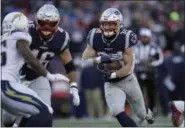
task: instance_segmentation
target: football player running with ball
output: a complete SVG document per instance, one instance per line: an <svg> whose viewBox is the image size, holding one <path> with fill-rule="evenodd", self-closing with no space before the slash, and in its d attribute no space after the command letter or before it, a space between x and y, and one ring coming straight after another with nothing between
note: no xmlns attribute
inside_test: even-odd
<svg viewBox="0 0 185 128"><path fill-rule="evenodd" d="M97 66L100 71L104 72L105 82L104 86L106 102L112 114L116 117L122 127L137 127L137 124L126 114L124 109L126 100L128 100L137 116L141 121L146 120L150 123L153 123L154 120L148 108L146 109L142 93L136 77L133 72L134 66L134 51L133 47L137 44L137 36L133 31L121 28L121 23L123 22L123 18L121 13L118 9L114 8L109 8L103 12L100 18L100 28L93 28L89 33L87 40L87 46L82 56L82 67L91 66Z"/></svg>

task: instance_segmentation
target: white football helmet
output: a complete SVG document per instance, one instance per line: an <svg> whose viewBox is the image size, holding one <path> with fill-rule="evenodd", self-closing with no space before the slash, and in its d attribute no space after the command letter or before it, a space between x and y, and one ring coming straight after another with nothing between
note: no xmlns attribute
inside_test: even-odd
<svg viewBox="0 0 185 128"><path fill-rule="evenodd" d="M16 30L28 32L29 28L29 25L27 17L22 13L20 12L13 12L8 14L7 14L4 19L2 23L2 28L3 34L6 33L11 33L12 31L16 31Z"/></svg>
<svg viewBox="0 0 185 128"><path fill-rule="evenodd" d="M104 36L109 37L110 37L118 33L120 30L121 25L123 21L123 17L121 13L118 9L114 8L109 8L105 10L102 14L99 21L100 21L100 28L102 29ZM113 30L114 29L110 30L105 30L105 28L103 26L104 23L109 23L107 22L114 23L116 24L116 28Z"/></svg>
<svg viewBox="0 0 185 128"><path fill-rule="evenodd" d="M141 36L145 36L151 38L152 36L152 31L148 28L141 28L139 31L139 35Z"/></svg>
<svg viewBox="0 0 185 128"><path fill-rule="evenodd" d="M58 30L58 28L60 21L60 16L59 12L55 6L50 4L46 4L42 6L38 11L36 15L36 19L37 27L41 36L41 37L45 38L49 38L53 36L52 35Z"/></svg>

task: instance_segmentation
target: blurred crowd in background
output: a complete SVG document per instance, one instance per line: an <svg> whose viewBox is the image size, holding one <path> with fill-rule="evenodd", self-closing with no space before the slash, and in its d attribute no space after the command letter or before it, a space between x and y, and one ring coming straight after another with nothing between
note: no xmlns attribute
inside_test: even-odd
<svg viewBox="0 0 185 128"><path fill-rule="evenodd" d="M80 90L81 104L78 108L72 106L71 100L68 100L72 97L66 92L67 88L56 85L57 86L52 86L53 92L52 101L56 116L67 117L86 117L93 118L97 117L101 118L109 115L104 98L103 89L103 83L104 83L102 75L97 69L92 67L81 69L80 66L81 55L86 45L86 38L88 31L94 27L99 27L99 17L104 10L110 7L118 8L122 12L124 21L123 23L125 28L130 29L137 33L141 27L147 27L151 29L153 34L151 39L158 44L163 51L164 58L164 63L158 67L158 72L156 86L156 101L157 101L155 113L164 116L168 116L169 112L167 104L172 100L184 100L184 41L183 39L185 34L184 29L184 1L159 1L155 0L145 1L99 1L95 0L91 1L90 0L86 1L82 0L78 1L49 0L3 0L1 7L1 21L6 14L13 11L20 11L25 13L29 20L34 20L38 8L47 3L54 4L58 9L61 15L61 22L60 26L70 34L71 40L69 47L73 56L76 65L78 69L78 82ZM54 72L65 72L60 60L56 57L51 63L49 68ZM148 97L144 96L147 102Z"/></svg>

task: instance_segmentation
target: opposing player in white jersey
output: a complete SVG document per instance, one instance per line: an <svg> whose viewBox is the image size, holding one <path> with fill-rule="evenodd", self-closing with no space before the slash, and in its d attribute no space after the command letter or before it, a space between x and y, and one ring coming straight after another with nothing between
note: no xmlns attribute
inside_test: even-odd
<svg viewBox="0 0 185 128"><path fill-rule="evenodd" d="M70 38L68 32L63 29L59 27L61 18L60 19L60 14L58 10L54 5L50 4L45 4L39 8L35 16L35 20L30 22L29 26L29 32L32 38L32 42L29 47L32 53L39 61L43 66L47 68L47 67L52 60L57 56L60 58L62 63L63 63L66 70L66 73L69 79L70 79L69 84L70 89L69 89L73 97L73 101L74 105L78 106L80 103L80 99L78 93L78 89L76 81L76 69L74 63L73 63L71 54L69 48ZM26 62L21 70L21 75L24 76L23 81L30 88L36 92L43 101L50 105L51 105L51 91L52 93L50 82L44 77L39 74L27 63ZM29 121L34 120L32 121L42 118L48 118L41 114L27 118L23 118L19 125L20 127L24 127L26 122L29 120ZM6 114L4 114L7 118L4 120L10 120L6 122L12 122L16 119L11 116ZM52 123L52 119L48 122Z"/></svg>
<svg viewBox="0 0 185 128"><path fill-rule="evenodd" d="M105 86L104 84L106 102L112 114L116 117L122 127L137 127L136 123L129 117L127 115L124 110L126 100L128 100L137 116L142 120L145 120L153 122L153 118L149 119L147 115L147 111L145 107L143 96L136 77L133 72L134 64L134 53L133 48L137 43L137 37L135 33L130 30L125 29L120 27L123 20L122 14L118 9L114 8L109 8L103 12L100 18L100 28L93 28L89 33L87 40L87 46L82 56L82 67L91 66L98 66L98 69L105 73Z"/></svg>
<svg viewBox="0 0 185 128"><path fill-rule="evenodd" d="M40 64L38 60L34 57L29 49L29 44L31 43L32 39L28 31L28 21L26 17L22 13L18 12L13 12L6 15L3 21L2 25L3 29L3 33L1 43L2 50L1 53L1 66L2 70L1 87L1 98L2 98L1 102L2 108L12 114L25 117L28 117L42 113L48 118L52 118L53 111L51 107L43 101L39 97L34 91L24 85L20 84L20 78L19 71L26 60L26 62L39 74L45 77L51 81L57 81L62 80L67 82L70 80L63 75L59 74L51 74ZM44 123L39 126L44 126L48 124L48 120L41 118L40 120ZM26 126L33 126L29 121Z"/></svg>
<svg viewBox="0 0 185 128"><path fill-rule="evenodd" d="M171 120L173 125L177 127L184 127L184 112L185 102L183 101L172 101L169 103L169 107L172 113L172 115Z"/></svg>

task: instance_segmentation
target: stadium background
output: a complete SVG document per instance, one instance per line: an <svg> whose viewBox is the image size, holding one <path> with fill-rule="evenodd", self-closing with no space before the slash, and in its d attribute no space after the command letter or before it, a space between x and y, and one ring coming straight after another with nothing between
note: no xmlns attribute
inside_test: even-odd
<svg viewBox="0 0 185 128"><path fill-rule="evenodd" d="M120 1L85 1L81 0L77 1L47 0L1 0L1 22L7 13L14 11L22 11L30 20L34 20L36 12L41 5L48 3L54 4L58 9L61 15L61 22L60 26L70 33L71 40L69 47L74 58L74 61L78 69L78 82L80 90L81 105L77 107L72 106L71 97L67 92L67 86L52 85L52 89L53 93L52 98L52 105L55 110L54 117L56 118L54 124L56 126L95 126L120 126L115 119L111 117L104 100L103 91L103 83L102 74L97 71L94 68L81 70L79 66L82 53L86 45L86 37L88 32L91 28L99 26L98 19L104 9L111 7L116 7L122 12L124 20L124 27L132 30L137 33L139 29L144 26L150 27L153 33L153 40L160 45L163 50L165 60L173 54L175 44L181 44L177 45L183 52L184 43L183 36L185 35L184 30L184 1ZM154 126L171 126L167 104L170 100L178 100L173 97L173 90L170 91L170 87L166 86L162 83L157 83L156 88L157 94L156 98L157 102L156 119ZM101 112L94 112L95 117L90 117L87 113L87 104L89 100L96 92L102 96L97 98L103 105ZM58 57L56 57L51 63L48 68L53 72L58 72L65 73L63 66ZM184 70L177 68L177 74L181 74L182 78L178 78L183 86L184 84ZM129 115L131 111L127 105L126 110ZM183 94L179 94L179 99L182 99ZM145 95L146 103L148 98ZM176 85L177 89L180 85ZM184 58L183 60L183 66L184 64ZM95 103L98 101L92 101Z"/></svg>

